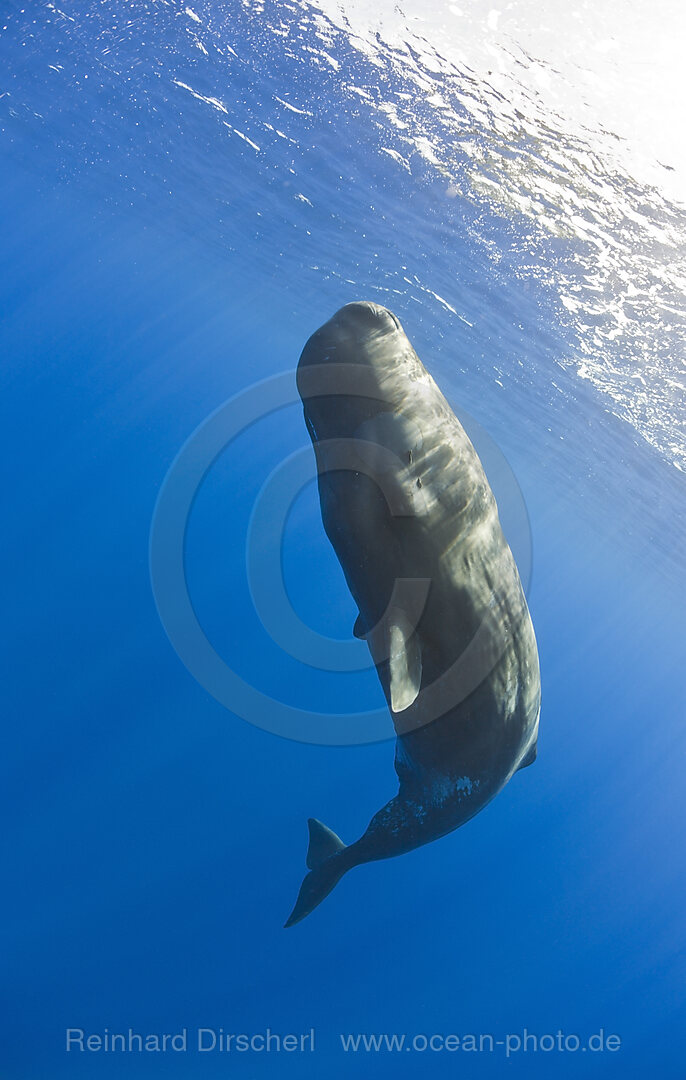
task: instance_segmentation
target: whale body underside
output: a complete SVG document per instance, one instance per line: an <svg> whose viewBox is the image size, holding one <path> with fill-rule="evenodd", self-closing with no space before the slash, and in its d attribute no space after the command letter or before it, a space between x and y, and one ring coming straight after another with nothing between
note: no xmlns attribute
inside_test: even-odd
<svg viewBox="0 0 686 1080"><path fill-rule="evenodd" d="M316 457L322 520L359 611L353 632L369 646L396 731L395 766L399 781L398 794L374 816L362 838L347 846L322 823L310 818L309 869L286 927L295 924L312 911L352 866L404 853L450 832L480 811L518 770L535 760L540 701L539 661L533 627L513 556L501 529L495 500L474 447L441 391L419 360L395 315L377 304L361 302L345 305L307 341L300 360L296 379Z"/></svg>

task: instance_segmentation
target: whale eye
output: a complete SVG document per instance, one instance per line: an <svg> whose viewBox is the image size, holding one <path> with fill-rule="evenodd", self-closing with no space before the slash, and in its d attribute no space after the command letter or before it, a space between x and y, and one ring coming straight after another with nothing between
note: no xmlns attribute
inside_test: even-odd
<svg viewBox="0 0 686 1080"><path fill-rule="evenodd" d="M408 450L408 462L411 466L413 458L412 451L412 450Z"/></svg>

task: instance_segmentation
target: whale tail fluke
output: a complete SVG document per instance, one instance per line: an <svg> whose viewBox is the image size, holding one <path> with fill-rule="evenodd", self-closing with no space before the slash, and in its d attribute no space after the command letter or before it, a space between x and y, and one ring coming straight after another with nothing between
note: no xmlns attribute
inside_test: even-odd
<svg viewBox="0 0 686 1080"><path fill-rule="evenodd" d="M347 848L337 835L316 819L309 819L309 844L306 862L310 872L304 877L294 908L284 926L289 927L304 919L333 889L350 865L341 855Z"/></svg>
<svg viewBox="0 0 686 1080"><path fill-rule="evenodd" d="M319 866L325 859L345 849L346 845L336 834L321 822L311 817L308 821L309 835L309 843L306 861L308 869L312 870Z"/></svg>

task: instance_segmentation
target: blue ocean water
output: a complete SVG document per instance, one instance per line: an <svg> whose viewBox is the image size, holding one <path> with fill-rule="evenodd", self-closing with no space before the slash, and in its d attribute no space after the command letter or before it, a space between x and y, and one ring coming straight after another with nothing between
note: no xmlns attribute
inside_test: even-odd
<svg viewBox="0 0 686 1080"><path fill-rule="evenodd" d="M2 248L3 566L6 721L3 738L2 1075L14 1080L66 1077L373 1076L682 1077L684 1050L684 689L684 210L602 154L594 133L572 130L531 95L528 111L414 30L403 44L359 31L309 3L83 2L2 6L0 121ZM366 297L390 306L492 465L508 534L520 564L533 556L528 596L541 656L543 699L538 760L464 829L402 858L358 868L300 926L282 930L305 871L306 819L315 816L352 841L395 790L392 741L333 746L270 732L268 715L247 722L216 701L188 672L165 636L152 591L147 549L156 501L176 453L212 411L259 380L293 371L305 339L342 304ZM249 425L219 457L197 491L186 538L186 575L197 619L230 669L276 702L326 714L376 709L382 701L374 672L329 672L300 663L270 638L254 609L246 574L246 540L256 499L273 469L309 442L299 409L292 404ZM348 640L356 612L322 528L313 483L293 501L280 550L286 590L300 619L323 635ZM68 1030L188 1034L187 1052L66 1051ZM494 1049L345 1051L341 1034L493 1035ZM315 1050L196 1052L197 1027L240 1033L315 1033ZM576 1034L582 1042L601 1030L622 1040L618 1050L515 1048L514 1037Z"/></svg>

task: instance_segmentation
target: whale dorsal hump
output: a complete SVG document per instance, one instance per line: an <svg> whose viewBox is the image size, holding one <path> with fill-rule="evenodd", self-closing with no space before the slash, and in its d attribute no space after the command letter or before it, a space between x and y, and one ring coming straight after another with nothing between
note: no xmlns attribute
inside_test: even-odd
<svg viewBox="0 0 686 1080"><path fill-rule="evenodd" d="M308 824L310 837L306 863L310 870L314 869L330 856L344 849L345 845L335 833L318 820L310 818Z"/></svg>
<svg viewBox="0 0 686 1080"><path fill-rule="evenodd" d="M400 713L411 706L419 694L422 674L422 660L420 639L401 611L391 614L388 626L388 637L391 709L395 713Z"/></svg>
<svg viewBox="0 0 686 1080"><path fill-rule="evenodd" d="M537 752L537 742L533 745L522 760L516 771L518 771L532 764L536 760Z"/></svg>

